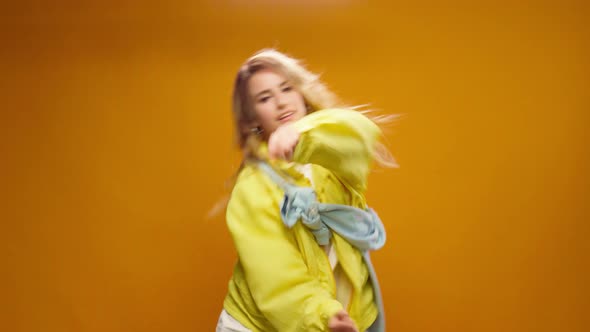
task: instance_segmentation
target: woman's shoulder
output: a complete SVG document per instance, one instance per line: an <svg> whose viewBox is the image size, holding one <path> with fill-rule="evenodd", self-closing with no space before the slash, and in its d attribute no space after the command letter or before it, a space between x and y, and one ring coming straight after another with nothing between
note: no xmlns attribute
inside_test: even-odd
<svg viewBox="0 0 590 332"><path fill-rule="evenodd" d="M328 118L355 117L364 117L363 112L348 108L327 108L323 109L320 109L310 113L303 118L317 118L321 119Z"/></svg>
<svg viewBox="0 0 590 332"><path fill-rule="evenodd" d="M282 196L282 193L278 186L272 182L272 181L255 163L251 164L248 163L243 166L238 175L230 196L228 204L228 208L232 207L247 206L254 208L259 208L270 209L278 206L278 202Z"/></svg>
<svg viewBox="0 0 590 332"><path fill-rule="evenodd" d="M241 187L255 187L263 185L264 181L263 177L258 167L255 163L248 162L244 164L244 165L239 172L234 186L234 190L238 189Z"/></svg>
<svg viewBox="0 0 590 332"><path fill-rule="evenodd" d="M316 111L310 113L306 116L319 117L346 117L363 118L367 118L364 111L358 110L351 108L335 107L333 108L328 108L320 109Z"/></svg>
<svg viewBox="0 0 590 332"><path fill-rule="evenodd" d="M347 131L358 132L373 136L381 131L376 123L369 117L364 112L352 109L342 108L329 108L327 109L322 109L311 113L305 116L294 123L295 127L299 132L304 133L312 129L323 128L327 130Z"/></svg>
<svg viewBox="0 0 590 332"><path fill-rule="evenodd" d="M259 166L257 162L246 162L238 174L232 192L245 192L246 194L260 192L260 191L268 193L274 189L278 188L271 179Z"/></svg>

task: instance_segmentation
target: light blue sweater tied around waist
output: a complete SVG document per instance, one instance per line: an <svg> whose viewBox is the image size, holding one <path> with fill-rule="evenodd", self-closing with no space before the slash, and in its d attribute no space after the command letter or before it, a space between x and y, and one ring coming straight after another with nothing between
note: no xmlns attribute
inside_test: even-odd
<svg viewBox="0 0 590 332"><path fill-rule="evenodd" d="M260 162L259 167L277 184L284 190L285 194L280 206L280 213L284 224L290 228L299 220L310 229L319 245L326 245L330 244L331 231L336 232L352 245L361 251L367 266L375 297L375 301L379 311L378 317L368 330L370 332L381 332L385 331L384 311L381 292L374 268L370 260L369 251L379 249L385 244L386 236L384 227L380 219L374 211L369 208L365 210L343 204L327 204L318 202L317 197L313 188L297 186L289 182L280 175L266 162Z"/></svg>

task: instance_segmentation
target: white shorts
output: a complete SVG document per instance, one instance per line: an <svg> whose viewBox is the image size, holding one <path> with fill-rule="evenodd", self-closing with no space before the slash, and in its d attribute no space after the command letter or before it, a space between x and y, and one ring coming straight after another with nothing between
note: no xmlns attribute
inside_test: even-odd
<svg viewBox="0 0 590 332"><path fill-rule="evenodd" d="M231 316L223 309L220 315L216 329L216 332L252 332L248 328L244 327L241 323Z"/></svg>

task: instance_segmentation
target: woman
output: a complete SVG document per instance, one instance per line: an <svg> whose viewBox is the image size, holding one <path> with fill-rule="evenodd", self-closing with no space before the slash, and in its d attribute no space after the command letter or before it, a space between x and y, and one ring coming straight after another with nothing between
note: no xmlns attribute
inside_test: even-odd
<svg viewBox="0 0 590 332"><path fill-rule="evenodd" d="M233 93L233 112L238 143L244 154L244 160L233 189L226 213L227 224L238 253L238 258L216 331L347 331L384 330L378 285L366 251L383 246L385 235L381 223L372 210L367 209L364 194L372 159L392 167L388 154L378 153L380 130L376 124L359 112L338 107L336 98L318 79L295 60L275 50L263 50L248 59L238 72Z"/></svg>

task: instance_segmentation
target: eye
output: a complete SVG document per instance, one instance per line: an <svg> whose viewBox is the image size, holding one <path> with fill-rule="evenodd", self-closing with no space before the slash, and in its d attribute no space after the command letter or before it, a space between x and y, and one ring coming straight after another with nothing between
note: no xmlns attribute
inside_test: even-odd
<svg viewBox="0 0 590 332"><path fill-rule="evenodd" d="M265 97L260 98L258 101L262 103L263 103L267 102L270 98L269 96L265 96Z"/></svg>
<svg viewBox="0 0 590 332"><path fill-rule="evenodd" d="M293 90L293 87L291 86L286 86L281 90L284 92L288 92Z"/></svg>

